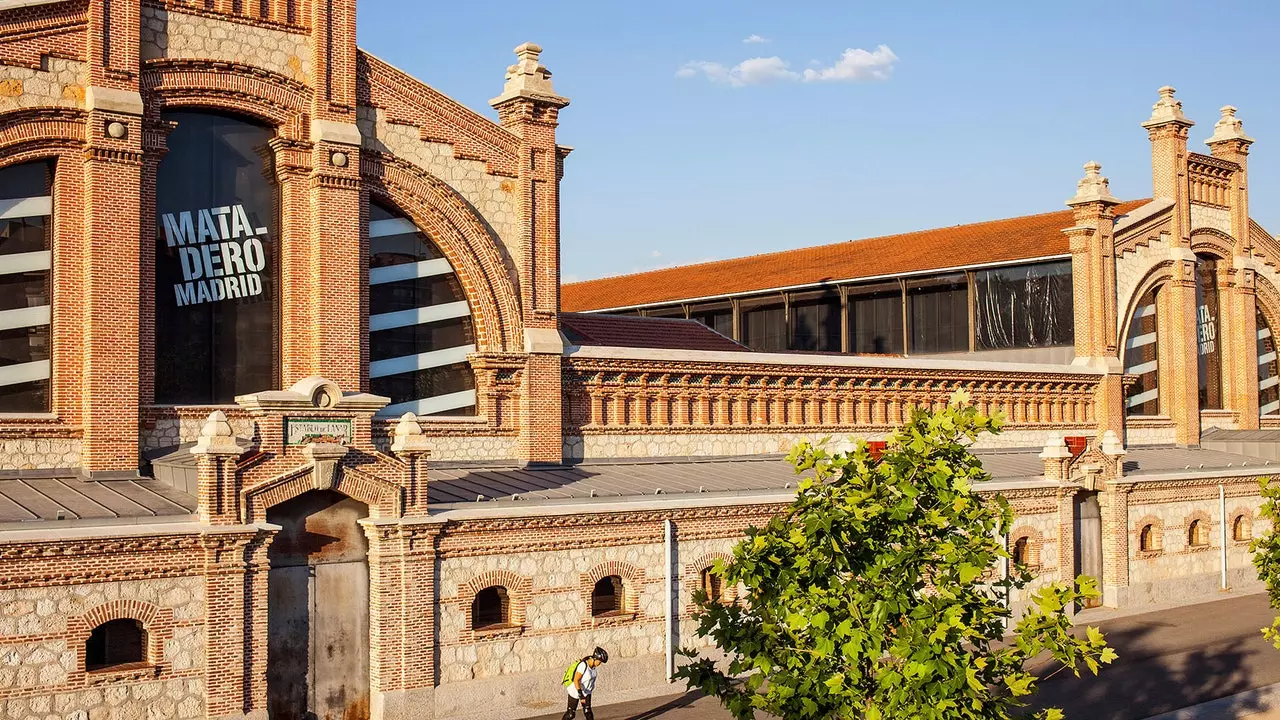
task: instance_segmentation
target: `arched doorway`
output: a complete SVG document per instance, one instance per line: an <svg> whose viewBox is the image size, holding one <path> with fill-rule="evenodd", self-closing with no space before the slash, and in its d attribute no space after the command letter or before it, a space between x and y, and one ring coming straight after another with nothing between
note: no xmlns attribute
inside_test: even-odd
<svg viewBox="0 0 1280 720"><path fill-rule="evenodd" d="M367 720L369 699L369 588L366 538L357 520L368 516L368 506L334 491L313 490L268 509L266 521L282 526L267 552L270 564L268 587L268 707L271 720Z"/></svg>

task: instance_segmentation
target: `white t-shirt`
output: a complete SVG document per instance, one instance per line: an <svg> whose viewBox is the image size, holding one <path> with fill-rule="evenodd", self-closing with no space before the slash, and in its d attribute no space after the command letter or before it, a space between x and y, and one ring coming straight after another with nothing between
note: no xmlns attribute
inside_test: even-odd
<svg viewBox="0 0 1280 720"><path fill-rule="evenodd" d="M571 681L566 687L569 696L577 698L591 695L593 691L597 673L595 669L589 666L586 661L580 661L578 665L575 669L575 675L581 673L580 683L583 690L583 694L579 695L576 685Z"/></svg>

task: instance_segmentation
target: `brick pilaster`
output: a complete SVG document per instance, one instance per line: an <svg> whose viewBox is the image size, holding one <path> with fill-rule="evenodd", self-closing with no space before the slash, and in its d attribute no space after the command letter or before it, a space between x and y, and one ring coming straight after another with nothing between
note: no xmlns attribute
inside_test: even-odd
<svg viewBox="0 0 1280 720"><path fill-rule="evenodd" d="M1104 602L1113 604L1116 598L1106 598L1107 589L1112 588L1127 587L1129 583L1128 500L1130 486L1119 487L1109 486L1099 494L1099 501L1102 518L1102 542L1103 576L1100 581L1104 592Z"/></svg>
<svg viewBox="0 0 1280 720"><path fill-rule="evenodd" d="M362 521L369 540L370 605L370 684L372 716L386 720L407 720L420 716L423 705L436 683L435 556L439 525L384 524Z"/></svg>
<svg viewBox="0 0 1280 720"><path fill-rule="evenodd" d="M221 531L210 531L202 535L203 557L202 573L205 578L205 670L206 718L267 720L267 693L266 689L268 565L266 550L275 532L252 526L237 526Z"/></svg>

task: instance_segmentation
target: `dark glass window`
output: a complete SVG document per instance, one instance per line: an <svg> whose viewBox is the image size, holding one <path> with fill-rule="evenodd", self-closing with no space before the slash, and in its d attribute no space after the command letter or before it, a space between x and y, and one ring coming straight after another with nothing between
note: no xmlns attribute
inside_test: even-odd
<svg viewBox="0 0 1280 720"><path fill-rule="evenodd" d="M862 354L903 354L903 299L901 287L895 283L891 285L849 288L848 303L852 352Z"/></svg>
<svg viewBox="0 0 1280 720"><path fill-rule="evenodd" d="M907 295L911 340L910 352L918 354L969 351L969 335L968 285L966 275L956 274L926 281L908 287Z"/></svg>
<svg viewBox="0 0 1280 720"><path fill-rule="evenodd" d="M1129 388L1126 400L1126 410L1128 415L1158 415L1160 411L1158 384L1158 294L1153 288L1143 295L1133 313L1126 338L1124 367L1126 373L1139 376L1137 382Z"/></svg>
<svg viewBox="0 0 1280 720"><path fill-rule="evenodd" d="M1259 403L1260 416L1280 414L1280 364L1277 360L1277 345L1270 325L1259 307L1256 312Z"/></svg>
<svg viewBox="0 0 1280 720"><path fill-rule="evenodd" d="M701 323L727 337L733 338L733 313L731 308L726 308L711 310L700 310L693 308L690 313L690 318Z"/></svg>
<svg viewBox="0 0 1280 720"><path fill-rule="evenodd" d="M978 350L1069 345L1074 342L1074 319L1071 263L1067 261L1019 266L977 272L975 276L977 315L976 341Z"/></svg>
<svg viewBox="0 0 1280 720"><path fill-rule="evenodd" d="M370 385L372 392L392 399L382 414L399 415L410 411L420 415L474 415L476 402L474 376L465 357L474 350L474 328L463 288L452 268L435 245L404 214L388 206L370 204Z"/></svg>
<svg viewBox="0 0 1280 720"><path fill-rule="evenodd" d="M837 352L841 350L841 314L839 295L830 295L817 299L796 301L791 304L791 335L790 350Z"/></svg>
<svg viewBox="0 0 1280 720"><path fill-rule="evenodd" d="M492 586L477 592L472 604L472 629L476 630L510 624L509 615L508 594L506 588L499 586Z"/></svg>
<svg viewBox="0 0 1280 720"><path fill-rule="evenodd" d="M1222 356L1218 342L1219 320L1218 263L1213 257L1200 256L1196 265L1197 287L1196 299L1197 317L1199 404L1201 409L1221 409L1223 405L1221 375Z"/></svg>
<svg viewBox="0 0 1280 720"><path fill-rule="evenodd" d="M51 249L53 164L41 161L0 169L0 412L37 413L50 411L51 355Z"/></svg>
<svg viewBox="0 0 1280 720"><path fill-rule="evenodd" d="M146 662L146 632L137 620L129 619L116 619L100 625L93 630L85 646L85 671L105 670L120 666L136 664Z"/></svg>
<svg viewBox="0 0 1280 720"><path fill-rule="evenodd" d="M742 343L757 351L785 351L787 346L786 313L782 304L750 308L742 312L742 328L743 334Z"/></svg>
<svg viewBox="0 0 1280 720"><path fill-rule="evenodd" d="M625 606L623 600L623 584L621 578L617 575L604 577L596 583L593 589L591 599L591 611L593 616L605 616L617 614L623 611Z"/></svg>
<svg viewBox="0 0 1280 720"><path fill-rule="evenodd" d="M164 113L163 119L175 126L167 139L167 151L158 168L157 190L155 400L161 403L228 403L241 394L277 388L278 326L277 297L278 187L274 179L268 142L275 135L271 127L218 113L183 112Z"/></svg>

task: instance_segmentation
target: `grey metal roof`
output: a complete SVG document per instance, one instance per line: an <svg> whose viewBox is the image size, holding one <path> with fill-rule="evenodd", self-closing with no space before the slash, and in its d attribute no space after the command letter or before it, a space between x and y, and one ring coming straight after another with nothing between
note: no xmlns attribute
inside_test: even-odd
<svg viewBox="0 0 1280 720"><path fill-rule="evenodd" d="M49 520L108 522L126 519L146 519L162 517L188 517L196 510L196 501L194 497L157 480L146 478L131 480L90 481L72 477L29 477L17 479L0 479L0 523L18 523Z"/></svg>

